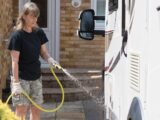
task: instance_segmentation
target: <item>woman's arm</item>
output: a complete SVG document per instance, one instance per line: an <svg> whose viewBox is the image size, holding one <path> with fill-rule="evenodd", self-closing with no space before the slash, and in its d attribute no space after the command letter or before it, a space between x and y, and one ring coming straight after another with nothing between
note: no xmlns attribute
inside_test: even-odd
<svg viewBox="0 0 160 120"><path fill-rule="evenodd" d="M41 46L41 50L40 54L43 59L49 63L49 66L50 64L53 68L54 67L58 69L61 69L61 66L58 64L60 63L58 63L50 56L48 52L45 44L44 44L42 45Z"/></svg>
<svg viewBox="0 0 160 120"><path fill-rule="evenodd" d="M18 51L12 50L11 52L12 66L13 82L19 82L18 71L19 66L18 65L20 52Z"/></svg>
<svg viewBox="0 0 160 120"><path fill-rule="evenodd" d="M43 59L48 62L48 58L50 58L51 57L48 52L45 44L43 44L42 46L41 44L41 49L40 54Z"/></svg>

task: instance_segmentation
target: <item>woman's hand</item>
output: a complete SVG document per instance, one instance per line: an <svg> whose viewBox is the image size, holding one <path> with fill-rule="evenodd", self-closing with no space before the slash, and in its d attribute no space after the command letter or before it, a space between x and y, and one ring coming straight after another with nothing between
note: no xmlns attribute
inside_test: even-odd
<svg viewBox="0 0 160 120"><path fill-rule="evenodd" d="M48 52L45 44L41 45L41 54L40 54L43 59L46 60L51 67L59 69L63 69L62 68L57 61L56 61L51 57L50 56Z"/></svg>
<svg viewBox="0 0 160 120"><path fill-rule="evenodd" d="M13 78L15 77L11 76L11 82L12 94L17 95L22 93L23 91L22 87L21 86L20 81Z"/></svg>
<svg viewBox="0 0 160 120"><path fill-rule="evenodd" d="M21 94L23 91L22 86L21 88L20 82L12 82L12 94L17 95Z"/></svg>
<svg viewBox="0 0 160 120"><path fill-rule="evenodd" d="M57 61L56 61L51 57L49 57L47 61L51 67L59 69L61 69L61 67Z"/></svg>

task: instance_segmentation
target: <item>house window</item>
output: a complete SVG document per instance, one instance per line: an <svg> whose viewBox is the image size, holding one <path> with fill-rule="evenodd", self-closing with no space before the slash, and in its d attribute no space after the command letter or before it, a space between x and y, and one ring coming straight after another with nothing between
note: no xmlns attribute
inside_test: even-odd
<svg viewBox="0 0 160 120"><path fill-rule="evenodd" d="M48 10L47 4L48 6L48 0L31 0L31 1L36 3L40 10L40 15L38 19L38 25L43 28L47 28L47 10L48 12L47 8Z"/></svg>
<svg viewBox="0 0 160 120"><path fill-rule="evenodd" d="M105 10L106 0L92 0L91 7L91 8L95 10L96 17L97 16L105 16ZM98 29L104 29L105 27L105 22L100 20L99 20L95 22L97 23L96 24L95 28Z"/></svg>

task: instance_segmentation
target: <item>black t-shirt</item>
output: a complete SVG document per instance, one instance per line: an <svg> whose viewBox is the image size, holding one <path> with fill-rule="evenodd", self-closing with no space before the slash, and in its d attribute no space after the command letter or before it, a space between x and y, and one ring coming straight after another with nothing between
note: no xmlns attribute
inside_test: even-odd
<svg viewBox="0 0 160 120"><path fill-rule="evenodd" d="M46 35L42 29L38 28L39 29L32 31L34 32L29 33L23 30L20 30L16 31L12 34L8 49L11 50L15 50L20 52L19 61L19 76L21 79L28 80L35 80L39 78L41 74L40 65L39 57L40 55L40 51L41 45L46 43L48 40L46 36Z"/></svg>

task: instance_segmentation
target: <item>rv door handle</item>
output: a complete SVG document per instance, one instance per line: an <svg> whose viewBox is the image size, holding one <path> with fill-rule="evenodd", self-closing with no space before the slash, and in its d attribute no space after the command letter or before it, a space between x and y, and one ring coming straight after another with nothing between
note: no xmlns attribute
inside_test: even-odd
<svg viewBox="0 0 160 120"><path fill-rule="evenodd" d="M128 32L129 31L125 30L122 36L123 36L122 45L122 52L123 52L125 57L127 57L127 53L125 51L125 47L128 40Z"/></svg>
<svg viewBox="0 0 160 120"><path fill-rule="evenodd" d="M159 10L160 12L160 6L159 6L156 8L158 12Z"/></svg>

